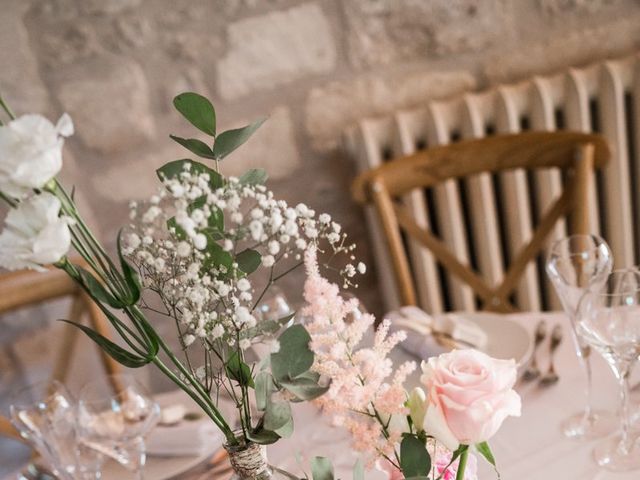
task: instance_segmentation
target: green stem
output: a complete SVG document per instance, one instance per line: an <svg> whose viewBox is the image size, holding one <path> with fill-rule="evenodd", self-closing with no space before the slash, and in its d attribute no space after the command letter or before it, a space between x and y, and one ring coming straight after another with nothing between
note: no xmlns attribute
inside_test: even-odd
<svg viewBox="0 0 640 480"><path fill-rule="evenodd" d="M0 193L0 199L1 199L7 203L11 208L16 208L17 204L15 201L8 196L1 192Z"/></svg>
<svg viewBox="0 0 640 480"><path fill-rule="evenodd" d="M16 118L13 112L12 111L5 102L1 96L0 97L0 106L7 114L10 118L12 120L14 120Z"/></svg>
<svg viewBox="0 0 640 480"><path fill-rule="evenodd" d="M468 455L468 449L465 449L461 454L457 470L456 479L457 480L463 480L465 475L466 466Z"/></svg>

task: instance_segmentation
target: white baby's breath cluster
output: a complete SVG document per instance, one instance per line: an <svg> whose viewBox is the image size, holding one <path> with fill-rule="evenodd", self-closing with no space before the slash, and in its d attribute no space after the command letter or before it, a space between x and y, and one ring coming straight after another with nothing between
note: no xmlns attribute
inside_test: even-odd
<svg viewBox="0 0 640 480"><path fill-rule="evenodd" d="M351 259L354 246L346 243L346 236L328 214L316 215L315 211L303 204L291 208L285 201L276 199L265 186L230 177L219 187L211 173L199 170L186 163L183 171L169 179L164 179L162 188L147 203L131 205L131 231L126 235L124 252L139 267L144 286L161 297L167 315L176 319L184 347L198 340L207 348L215 348L215 342L219 341L245 349L261 337L255 328L257 321L253 311L266 289L277 279L302 262L303 254L308 248L322 244L332 255L345 254ZM364 264L348 264L339 270L346 286L353 285L353 277L364 270ZM269 278L257 286L252 275L254 267L264 272L263 276ZM250 250L254 261L259 263L248 269L244 263Z"/></svg>

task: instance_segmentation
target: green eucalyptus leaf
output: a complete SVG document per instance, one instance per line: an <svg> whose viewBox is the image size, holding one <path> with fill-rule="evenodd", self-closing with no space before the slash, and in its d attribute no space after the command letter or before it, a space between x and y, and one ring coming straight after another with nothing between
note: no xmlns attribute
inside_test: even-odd
<svg viewBox="0 0 640 480"><path fill-rule="evenodd" d="M121 364L129 368L138 368L148 364L152 359L139 356L128 351L121 347L102 335L90 328L81 324L71 321L62 319L62 321L80 329L104 351L115 360Z"/></svg>
<svg viewBox="0 0 640 480"><path fill-rule="evenodd" d="M281 427L277 429L275 429L275 433L276 433L282 438L289 438L293 434L294 428L294 421L292 417L290 417L287 423Z"/></svg>
<svg viewBox="0 0 640 480"><path fill-rule="evenodd" d="M291 326L282 333L278 339L280 346L279 352L271 354L272 373L275 379L279 382L294 379L308 371L312 366L314 359L314 355L309 346L311 338L304 326L297 324Z"/></svg>
<svg viewBox="0 0 640 480"><path fill-rule="evenodd" d="M135 308L136 309L132 309L133 317L143 330L145 337L147 348L149 352L147 358L151 360L156 357L159 350L159 343L158 336L156 332L148 321L144 315L139 309Z"/></svg>
<svg viewBox="0 0 640 480"><path fill-rule="evenodd" d="M90 295L93 299L101 303L106 304L114 308L121 308L125 306L123 302L118 299L106 289L106 288L99 280L95 278L93 274L82 267L78 266L75 266L79 274L79 278L77 279L83 287Z"/></svg>
<svg viewBox="0 0 640 480"><path fill-rule="evenodd" d="M311 462L312 476L313 480L334 480L334 474L333 467L330 460L324 457L314 457Z"/></svg>
<svg viewBox="0 0 640 480"><path fill-rule="evenodd" d="M257 169L251 169L246 172L239 177L239 182L244 185L255 185L264 184L268 177L268 173L263 169L259 168Z"/></svg>
<svg viewBox="0 0 640 480"><path fill-rule="evenodd" d="M254 382L251 374L251 370L249 366L241 360L237 351L234 351L225 364L225 369L227 376L231 379L236 381L239 385L247 387L255 387Z"/></svg>
<svg viewBox="0 0 640 480"><path fill-rule="evenodd" d="M364 467L361 460L359 459L358 459L355 464L353 470L353 480L365 480L364 473Z"/></svg>
<svg viewBox="0 0 640 480"><path fill-rule="evenodd" d="M281 386L301 400L308 401L315 399L324 394L329 389L329 385L325 386L319 385L317 382L310 378L301 377L289 380L283 380L279 382Z"/></svg>
<svg viewBox="0 0 640 480"><path fill-rule="evenodd" d="M247 126L238 129L234 129L223 132L217 136L214 144L213 151L215 158L219 160L224 158L247 141L250 137L264 122L267 118L263 118Z"/></svg>
<svg viewBox="0 0 640 480"><path fill-rule="evenodd" d="M240 334L240 339L249 338L254 338L265 335L274 335L295 316L295 312L291 314L276 320L262 320L254 327L243 330ZM264 358L268 361L271 357L267 356Z"/></svg>
<svg viewBox="0 0 640 480"><path fill-rule="evenodd" d="M202 141L198 139L193 138L187 139L173 135L170 135L170 138L197 155L204 158L212 159L216 158L213 151L207 144Z"/></svg>
<svg viewBox="0 0 640 480"><path fill-rule="evenodd" d="M419 439L412 435L405 435L400 446L400 455L402 472L405 477L423 476L429 473L431 466L431 459L424 443Z"/></svg>
<svg viewBox="0 0 640 480"><path fill-rule="evenodd" d="M285 400L281 400L273 401L273 395L270 396L272 397L267 400L264 418L264 428L278 433L277 430L284 427L291 419L292 414L289 402Z"/></svg>
<svg viewBox="0 0 640 480"><path fill-rule="evenodd" d="M140 298L142 286L137 272L131 266L124 257L122 251L121 240L122 230L120 230L117 237L117 249L123 276L127 287L128 293L127 298L123 300L126 306L131 306L136 304Z"/></svg>
<svg viewBox="0 0 640 480"><path fill-rule="evenodd" d="M230 253L226 251L210 237L208 229L202 232L208 237L208 242L206 250L206 255L202 269L204 272L208 272L213 268L220 269L220 267L225 267L227 274L230 272L233 262L233 258Z"/></svg>
<svg viewBox="0 0 640 480"><path fill-rule="evenodd" d="M265 411L269 400L273 392L276 391L276 386L270 373L266 371L259 371L255 379L255 386L256 408L260 411Z"/></svg>
<svg viewBox="0 0 640 480"><path fill-rule="evenodd" d="M185 92L175 97L173 103L176 109L191 123L197 128L205 133L212 136L216 136L216 120L215 109L209 100L205 97L196 93L190 92Z"/></svg>
<svg viewBox="0 0 640 480"><path fill-rule="evenodd" d="M157 175L162 182L165 178L170 179L178 178L180 174L185 171L185 166L189 165L189 171L197 175L204 173L208 174L210 178L209 183L210 187L214 190L224 186L224 179L218 172L199 162L189 159L181 159L179 160L171 161L156 170Z"/></svg>
<svg viewBox="0 0 640 480"><path fill-rule="evenodd" d="M247 431L247 438L251 441L258 444L263 445L267 445L275 443L281 438L278 434L272 431L267 430L262 428L251 431Z"/></svg>
<svg viewBox="0 0 640 480"><path fill-rule="evenodd" d="M496 473L500 480L500 474L497 468L495 458L490 448L489 444L486 441L476 444L475 445L476 450L493 466Z"/></svg>
<svg viewBox="0 0 640 480"><path fill-rule="evenodd" d="M252 273L260 266L261 262L261 257L260 253L255 250L251 249L246 249L241 252L237 254L235 260L238 265L238 268L243 272L248 275Z"/></svg>

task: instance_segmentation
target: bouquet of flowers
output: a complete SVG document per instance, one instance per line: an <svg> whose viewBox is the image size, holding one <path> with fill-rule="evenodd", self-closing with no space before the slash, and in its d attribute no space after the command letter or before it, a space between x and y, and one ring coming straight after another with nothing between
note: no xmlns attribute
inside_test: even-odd
<svg viewBox="0 0 640 480"><path fill-rule="evenodd" d="M254 310L274 283L301 265L304 253L321 247L331 254L327 266L339 272L346 287L364 266L346 263L340 268L330 264L341 255L352 258L353 247L328 214L318 214L303 204L291 208L263 185L268 175L261 169L250 170L238 178L222 176L219 163L249 138L263 120L239 129L217 133L215 108L206 98L194 93L183 93L174 99L175 108L197 129L211 138L211 144L195 138L171 137L204 161L181 158L157 169L160 185L157 193L146 202L131 205L130 223L117 236L117 256L112 258L85 223L74 201L73 190L70 194L55 177L62 167L63 138L73 134L73 122L65 113L55 126L40 114L16 117L2 100L0 105L10 119L0 123L0 197L10 207L0 239L0 265L11 270L26 268L40 270L52 263L73 278L100 308L122 340L118 344L86 326L76 325L118 362L133 369L153 364L194 400L224 434L234 467L241 477L258 478L268 470L256 445L267 445L291 434L293 427L290 403L315 399L330 388L320 382L320 374L310 369L314 362L308 331L300 324L289 325L293 316L258 322ZM149 311L173 321L181 348L174 352L148 318ZM257 364L248 364L246 350L257 342L269 343L270 353ZM217 403L222 392L233 400L238 417L226 419ZM67 256L71 246L84 261L82 265ZM259 452L247 460L246 451Z"/></svg>
<svg viewBox="0 0 640 480"><path fill-rule="evenodd" d="M513 389L517 373L514 361L496 360L476 350L455 350L422 363L421 387L407 391L404 386L408 376L417 368L414 362L404 363L394 370L388 355L393 348L406 337L404 332L389 333L390 322L386 319L379 325L372 346L361 346L365 333L373 328L375 320L371 314L351 315L358 304L353 300L346 300L340 295L339 288L321 276L313 247L305 253L307 276L304 293L307 304L302 313L309 318L306 325L311 337L311 349L316 356L311 371L331 380L328 392L314 401L332 415L334 424L342 426L352 432L354 448L368 456L368 467L376 466L387 473L390 479L415 478L434 480L476 480L476 459L470 454L471 446L495 467L495 461L487 442L497 431L508 416L520 416L521 398Z"/></svg>

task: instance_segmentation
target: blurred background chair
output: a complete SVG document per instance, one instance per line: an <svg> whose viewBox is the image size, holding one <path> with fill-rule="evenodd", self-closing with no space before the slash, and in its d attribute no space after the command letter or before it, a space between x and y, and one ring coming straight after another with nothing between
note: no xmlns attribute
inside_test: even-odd
<svg viewBox="0 0 640 480"><path fill-rule="evenodd" d="M108 323L100 310L75 282L70 279L67 274L59 270L52 268L46 272L23 271L4 273L0 275L0 316L14 311L36 306L59 299L68 298L72 301L67 318L75 322L87 321L93 329L108 337L111 336ZM78 329L70 325L63 325L63 337L59 341L58 350L55 356L52 367L51 380L57 380L64 383L70 368L79 333ZM118 363L96 346L99 355L106 374L112 375L121 372L121 367ZM21 439L7 418L0 416L0 435ZM119 386L112 380L111 388L118 390ZM23 370L19 365L17 370Z"/></svg>
<svg viewBox="0 0 640 480"><path fill-rule="evenodd" d="M396 288L403 305L420 305L416 282L420 282L424 296L436 296L445 303L443 310L450 310L467 301L475 309L506 312L529 309L531 297L543 298L545 304L551 304L551 289L546 288L542 253L550 235L559 229L564 233L592 233L590 206L593 169L603 167L609 159L609 150L605 139L599 135L568 132L531 132L521 134L496 136L427 149L411 155L393 159L384 165L361 174L354 183L353 192L356 200L363 204L372 203L382 228L393 267ZM499 177L518 171L527 177L558 169L563 185L555 198L536 214L537 224L517 249L509 249L501 238L505 224L504 216L531 215L519 202L498 204L493 192ZM462 208L460 212L451 211L449 215L458 215L462 227L453 242L463 245L469 256L461 258L432 228L420 212L426 211L429 192L456 181L463 194ZM521 281L528 268L538 269L539 280L534 291ZM408 244L419 245L421 256L408 251ZM567 229L565 220L567 216L570 221Z"/></svg>

